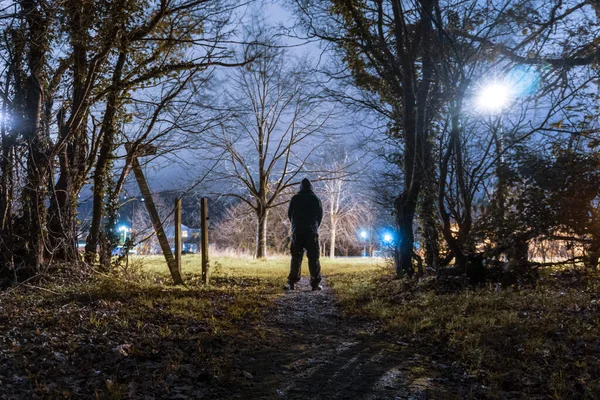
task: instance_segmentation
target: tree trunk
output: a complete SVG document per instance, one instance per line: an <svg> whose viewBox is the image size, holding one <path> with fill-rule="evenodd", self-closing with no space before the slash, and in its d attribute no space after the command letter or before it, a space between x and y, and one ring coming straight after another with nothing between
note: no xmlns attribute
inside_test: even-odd
<svg viewBox="0 0 600 400"><path fill-rule="evenodd" d="M513 272L519 274L523 273L525 269L528 265L528 253L529 247L528 242L528 238L522 235L518 235L514 240L514 242L507 252L508 262L509 271L505 272Z"/></svg>
<svg viewBox="0 0 600 400"><path fill-rule="evenodd" d="M93 205L92 218L90 232L87 238L85 250L87 262L93 262L96 258L102 226L102 222L104 211L104 198L106 194L106 188L112 157L116 132L115 127L115 119L119 103L119 87L126 58L126 54L122 52L119 55L112 78L112 87L109 93L101 129L102 133L102 142L94 174Z"/></svg>
<svg viewBox="0 0 600 400"><path fill-rule="evenodd" d="M14 145L15 147L14 133L8 127L5 121L0 121L0 144L2 151L0 162L0 230L2 237L2 244L6 241L9 235L5 235L6 229L7 231L12 223L12 205L14 185ZM3 101L2 115L7 115L8 109L7 101ZM6 79L5 92L7 94L10 86L10 74L8 74ZM8 248L3 251L8 251Z"/></svg>
<svg viewBox="0 0 600 400"><path fill-rule="evenodd" d="M43 90L45 79L44 69L48 37L48 19L42 14L40 2L31 0L21 2L28 27L27 35L29 43L28 65L30 73L26 85L26 97L24 115L23 136L27 145L27 161L26 180L23 192L23 211L25 246L25 276L30 276L38 272L44 260L44 251L46 212L45 204L47 189L48 177L47 140L43 136L41 124L43 97Z"/></svg>
<svg viewBox="0 0 600 400"><path fill-rule="evenodd" d="M78 259L77 246L77 228L76 224L77 206L77 195L71 183L67 173L63 173L61 168L61 173L57 182L54 188L54 194L51 199L49 211L50 219L49 217L48 227L50 247L53 258L64 261L75 261Z"/></svg>
<svg viewBox="0 0 600 400"><path fill-rule="evenodd" d="M431 143L427 142L425 166L426 166L425 179L426 180L424 189L423 198L421 206L421 220L424 246L425 269L430 271L437 272L439 268L439 231L436 204L435 206L436 197L435 190L436 190L434 166L431 161L432 155Z"/></svg>
<svg viewBox="0 0 600 400"><path fill-rule="evenodd" d="M259 205L257 209L257 224L256 247L256 259L262 259L266 258L267 252L266 250L267 246L267 226L268 208Z"/></svg>
<svg viewBox="0 0 600 400"><path fill-rule="evenodd" d="M503 248L506 244L505 239L511 235L507 226L505 217L506 189L506 181L504 160L503 151L503 143L502 120L500 119L498 127L493 129L493 137L495 142L496 162L495 172L497 180L497 188L493 200L492 207L495 230L496 230L495 239L496 245ZM498 253L497 260L502 260L502 253ZM511 258L508 254L505 254L507 258Z"/></svg>
<svg viewBox="0 0 600 400"><path fill-rule="evenodd" d="M0 197L0 290L5 282L9 282L15 280L14 271L14 259L13 228L12 202L14 193L14 169L14 145L12 140L5 132L5 125L2 128L2 139L1 143L2 149L2 158L0 161L1 168L0 185L1 192Z"/></svg>
<svg viewBox="0 0 600 400"><path fill-rule="evenodd" d="M423 200L422 209L423 214L421 220L422 224L424 251L425 267L427 271L437 272L439 268L439 242L437 220L435 216L436 211L432 197L430 194L425 194L425 199Z"/></svg>
<svg viewBox="0 0 600 400"><path fill-rule="evenodd" d="M52 189L53 191L50 200L48 228L49 240L48 256L63 261L68 261L72 262L78 260L77 243L77 229L76 225L77 205L77 194L79 191L74 188L71 175L71 166L69 163L67 155L67 146L59 155L60 174L58 180ZM64 122L64 112L59 112L58 119L59 131L63 135L62 129ZM48 116L45 121L49 122L50 116Z"/></svg>
<svg viewBox="0 0 600 400"><path fill-rule="evenodd" d="M60 176L54 188L54 195L51 199L50 210L50 220L48 226L50 243L53 251L53 257L66 261L74 261L78 259L77 244L77 226L76 221L78 200L77 196L83 186L86 174L87 114L88 105L85 101L86 93L86 76L89 68L86 45L89 40L86 23L88 17L86 13L85 4L77 0L70 0L67 7L68 13L71 44L73 51L73 74L71 116L71 126L65 126L65 110L61 110L58 115L59 132L63 140L70 136L63 150L59 152ZM72 118L81 109L77 118Z"/></svg>
<svg viewBox="0 0 600 400"><path fill-rule="evenodd" d="M414 240L413 224L416 207L418 190L410 192L405 192L398 197L395 202L396 220L398 228L398 235L395 246L395 265L397 275L401 275L406 274L410 276L413 274L414 270L412 263L412 259Z"/></svg>
<svg viewBox="0 0 600 400"><path fill-rule="evenodd" d="M442 228L442 234L451 251L455 261L455 267L464 273L468 273L467 256L463 245L470 229L470 203L467 198L468 194L463 183L459 185L458 192L465 206L466 224L458 224L459 230L457 239L452 231L452 223L450 214L446 207L446 192L449 166L453 157L456 163L457 181L464 182L462 175L464 173L460 139L460 129L459 122L460 106L453 106L450 108L451 114L451 127L450 136L447 149L440 164L438 202L438 211L443 223Z"/></svg>
<svg viewBox="0 0 600 400"><path fill-rule="evenodd" d="M15 272L15 255L17 246L14 242L14 219L12 203L15 195L15 179L16 157L15 150L17 143L16 137L19 133L18 124L9 127L5 118L1 122L1 143L2 151L0 185L1 190L0 199L0 275L1 285L17 279ZM25 24L21 24L18 28L11 31L9 37L13 47L10 60L9 71L6 76L4 91L8 93L12 83L15 89L15 95L10 103L4 98L2 111L4 115L13 114L16 123L21 122L22 109L24 105L25 97L22 79L23 75L22 71L24 59L26 36Z"/></svg>
<svg viewBox="0 0 600 400"><path fill-rule="evenodd" d="M400 124L398 131L402 133L404 140L403 168L404 176L404 186L402 194L396 198L395 207L398 235L395 248L395 264L397 275L405 274L412 275L414 271L412 260L414 240L413 224L417 202L421 191L424 173L426 169L425 147L429 131L431 105L430 94L434 78L434 62L431 55L432 23L433 1L422 1L420 13L421 20L417 26L416 37L423 52L419 61L411 51L413 45L406 35L404 13L401 2L392 2L391 7L395 22L394 29L397 54L400 63L401 79L401 86L397 90L398 98L402 100L401 108L394 111L403 118L397 120ZM420 70L421 79L417 79Z"/></svg>
<svg viewBox="0 0 600 400"><path fill-rule="evenodd" d="M2 158L0 162L1 169L0 184L1 191L0 196L0 230L3 231L9 229L12 222L12 204L14 184L13 174L14 162L14 154L13 143L9 142L8 137L3 135L2 142ZM6 239L3 234L3 240L7 240Z"/></svg>
<svg viewBox="0 0 600 400"><path fill-rule="evenodd" d="M334 217L335 216L331 215L330 240L329 258L335 258L335 246L336 242L337 226L337 222Z"/></svg>

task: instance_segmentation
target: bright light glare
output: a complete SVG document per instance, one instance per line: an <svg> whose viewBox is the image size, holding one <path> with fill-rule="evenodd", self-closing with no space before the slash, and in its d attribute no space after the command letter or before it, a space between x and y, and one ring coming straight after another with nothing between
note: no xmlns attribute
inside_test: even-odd
<svg viewBox="0 0 600 400"><path fill-rule="evenodd" d="M388 242L388 243L392 242L393 238L393 236L391 234L387 233L385 234L384 234L383 238L384 242Z"/></svg>
<svg viewBox="0 0 600 400"><path fill-rule="evenodd" d="M128 230L129 229L125 226L120 226L118 229L119 232L127 232Z"/></svg>
<svg viewBox="0 0 600 400"><path fill-rule="evenodd" d="M482 88L477 99L477 103L478 107L484 110L492 112L498 112L508 105L510 97L509 89L507 85L495 82L497 83L490 83Z"/></svg>
<svg viewBox="0 0 600 400"><path fill-rule="evenodd" d="M363 231L360 232L360 235L362 239L366 239L367 237L367 232L363 230Z"/></svg>

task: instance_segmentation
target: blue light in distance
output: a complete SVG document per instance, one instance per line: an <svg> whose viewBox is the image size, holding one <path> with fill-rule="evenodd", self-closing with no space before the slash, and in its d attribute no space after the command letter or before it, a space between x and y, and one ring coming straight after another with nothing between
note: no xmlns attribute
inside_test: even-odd
<svg viewBox="0 0 600 400"><path fill-rule="evenodd" d="M384 243L389 244L390 244L393 242L394 238L392 234L388 232L386 233L384 233L382 238Z"/></svg>

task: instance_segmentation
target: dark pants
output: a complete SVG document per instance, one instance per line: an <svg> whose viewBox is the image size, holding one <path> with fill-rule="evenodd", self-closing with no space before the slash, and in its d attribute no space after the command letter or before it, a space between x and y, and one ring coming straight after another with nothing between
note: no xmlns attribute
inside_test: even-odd
<svg viewBox="0 0 600 400"><path fill-rule="evenodd" d="M293 234L290 248L291 254L291 258L290 273L288 277L288 282L293 284L301 280L301 267L304 250L306 250L311 278L310 280L311 286L317 286L321 280L320 270L321 270L319 259L320 253L318 234L310 232L299 232Z"/></svg>

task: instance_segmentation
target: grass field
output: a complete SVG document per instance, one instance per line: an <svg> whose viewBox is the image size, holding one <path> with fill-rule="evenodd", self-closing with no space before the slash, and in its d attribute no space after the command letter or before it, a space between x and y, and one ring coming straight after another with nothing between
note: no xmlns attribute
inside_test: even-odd
<svg viewBox="0 0 600 400"><path fill-rule="evenodd" d="M283 286L289 273L290 258L286 256L278 256L270 257L264 260L259 260L248 257L239 257L223 256L210 259L211 276L216 278L229 277L249 277L277 281ZM333 259L321 258L322 274L328 276L351 273L369 273L381 269L385 261L377 258L339 258ZM165 260L162 256L134 256L130 259L134 266L148 274L168 279L169 273ZM193 278L201 274L201 259L199 255L183 255L182 260L182 272L184 276ZM306 258L302 268L303 276L309 276Z"/></svg>

